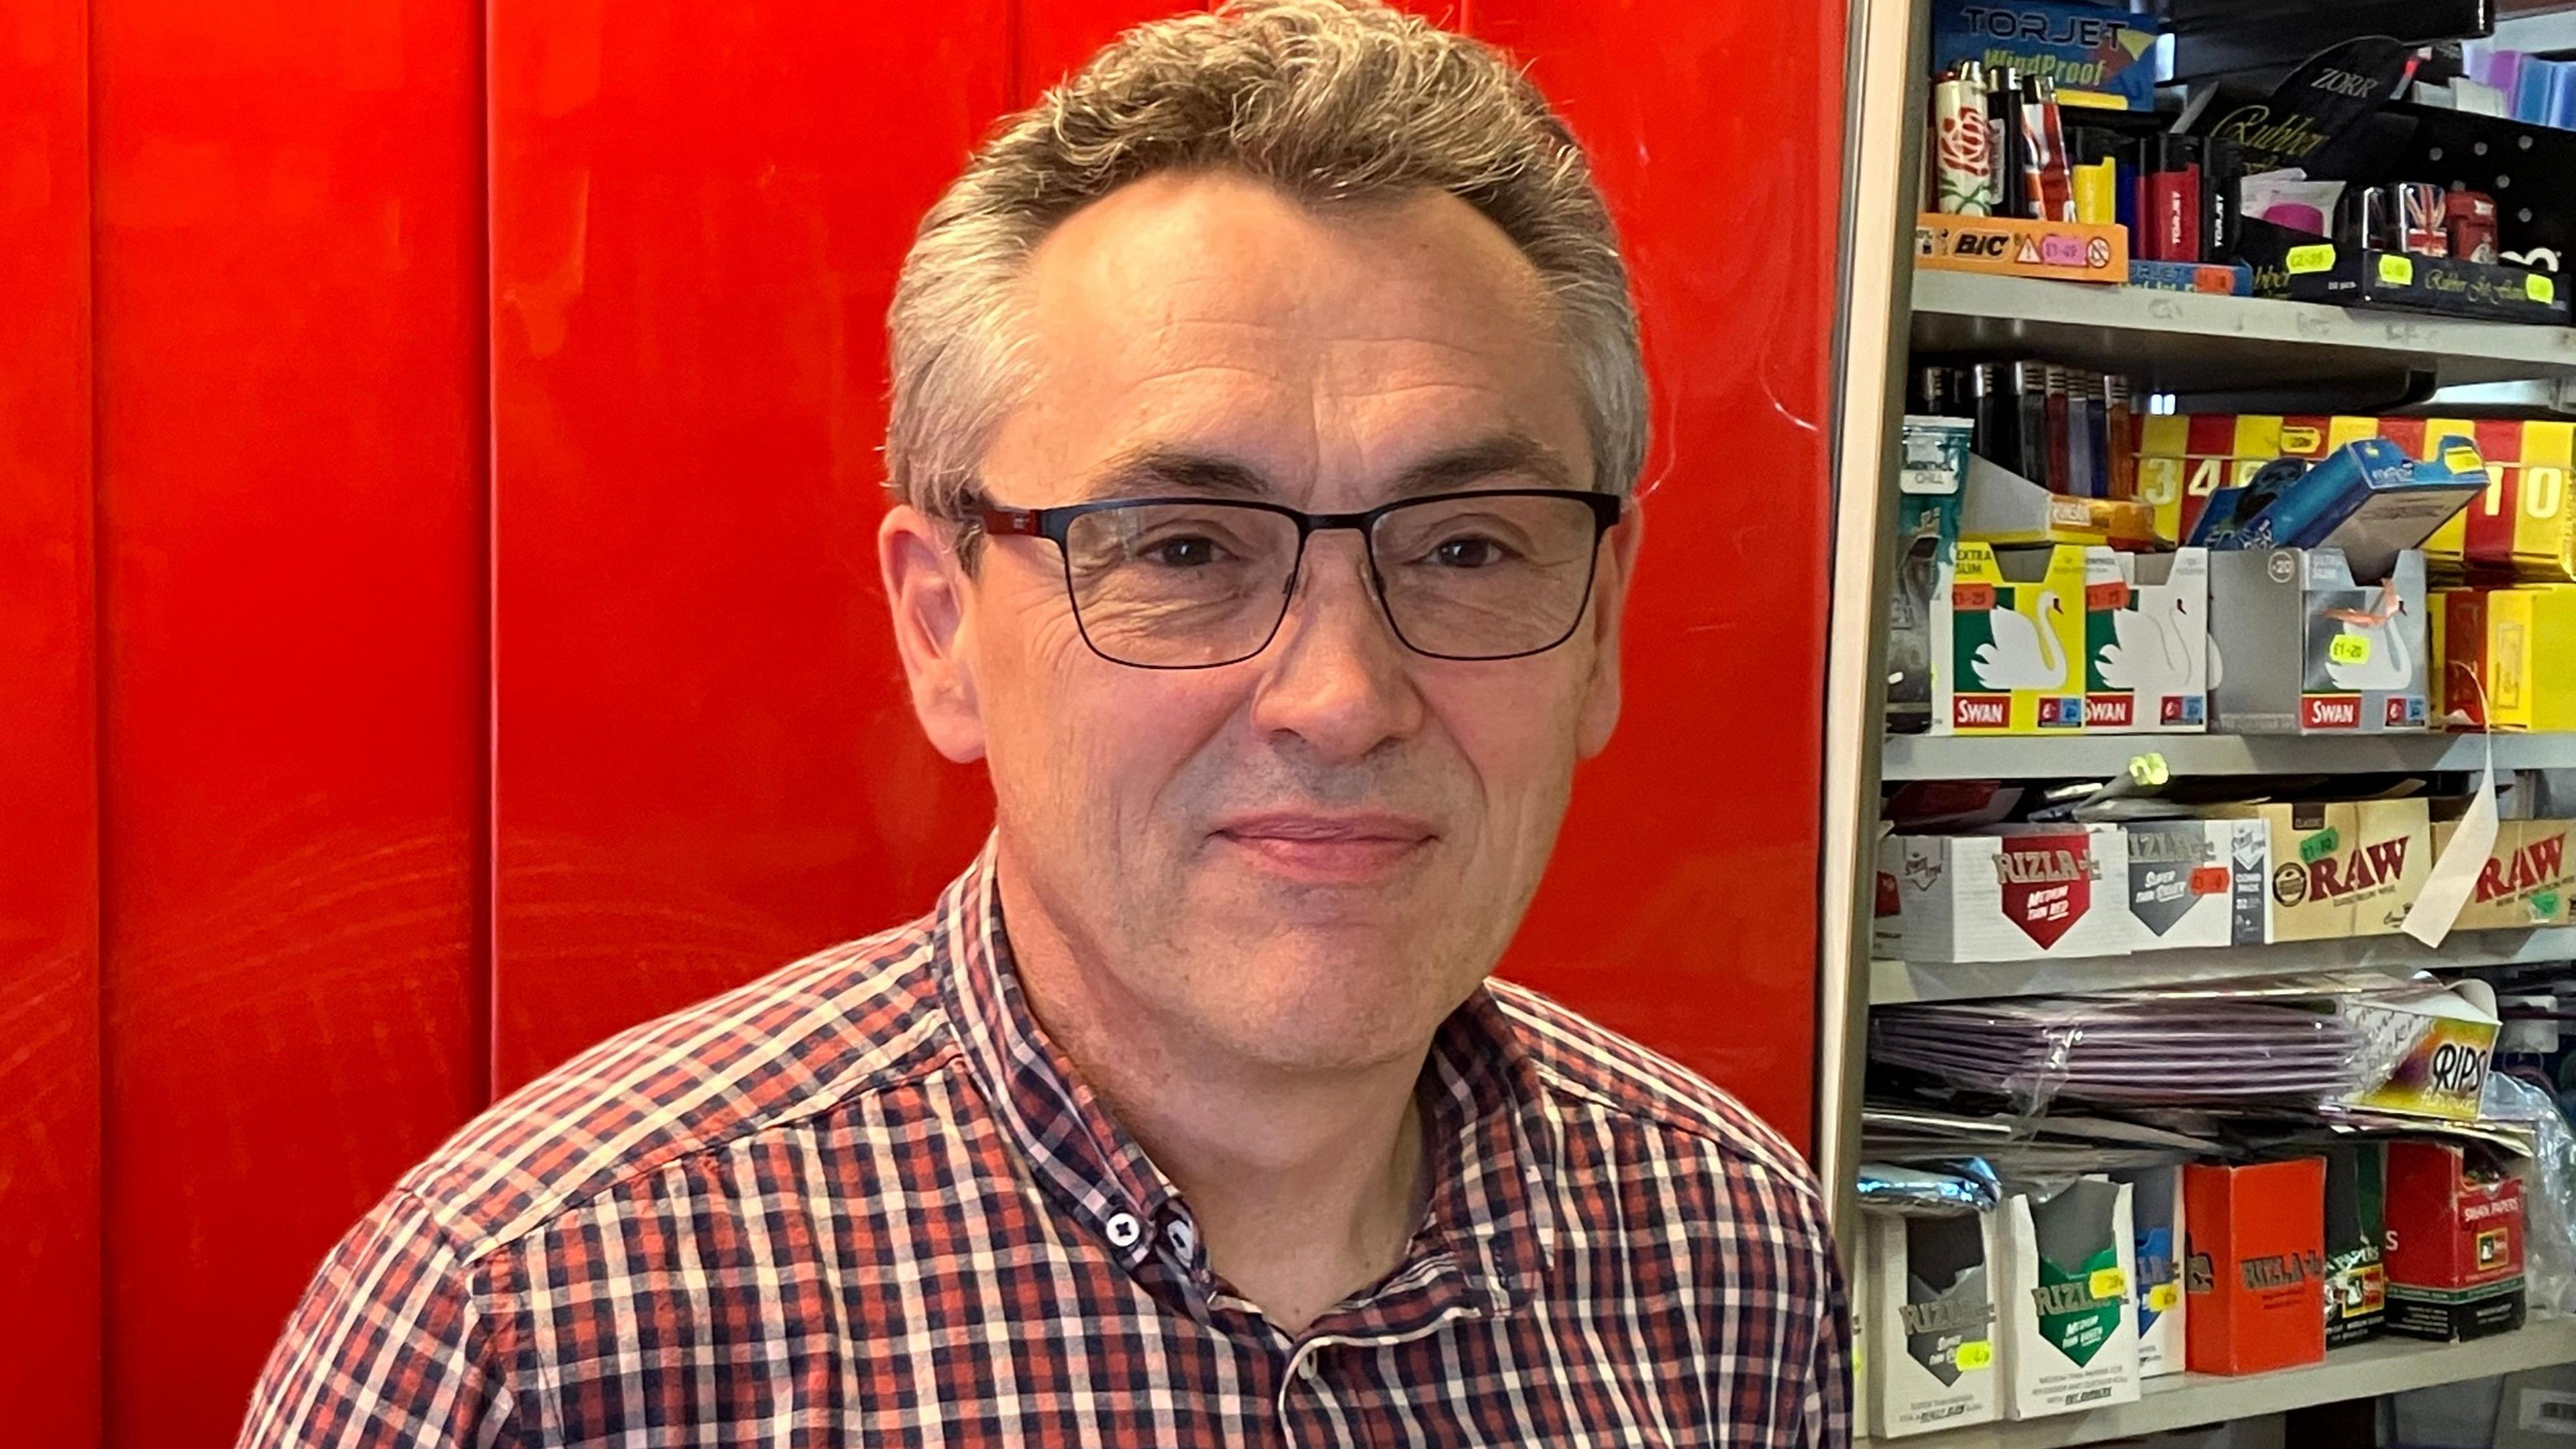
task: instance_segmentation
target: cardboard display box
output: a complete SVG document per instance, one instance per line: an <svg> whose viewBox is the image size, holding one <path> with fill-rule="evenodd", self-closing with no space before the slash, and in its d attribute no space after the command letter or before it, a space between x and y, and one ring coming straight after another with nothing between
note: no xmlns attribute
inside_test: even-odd
<svg viewBox="0 0 2576 1449"><path fill-rule="evenodd" d="M2521 1327L2525 1316L2522 1183L2483 1151L2443 1142L2397 1141L2389 1144L2386 1257L2390 1333L2443 1341L2467 1339Z"/></svg>
<svg viewBox="0 0 2576 1449"><path fill-rule="evenodd" d="M2053 81L2063 105L2127 110L2153 110L2156 75L2154 48L2160 28L2152 18L2064 0L1941 0L1932 9L1932 71L1936 74L1973 59L1990 71L2006 67Z"/></svg>
<svg viewBox="0 0 2576 1449"><path fill-rule="evenodd" d="M2249 486L2265 465L2279 458L2296 458L2314 465L2353 441L2384 437L2415 459L2436 457L2447 442L2468 441L2487 462L2490 498L2497 496L2498 456L2503 457L2526 509L2540 507L2556 494L2520 491L2520 462L2527 447L2519 431L2522 425L2451 419L2389 418L2343 415L2159 414L2139 419L2137 497L2152 508L2157 537L2170 545L2190 536L2210 498L2227 489ZM2464 518L2481 510L2475 501L2432 535L2425 547L2430 555L2465 528ZM2559 476L2543 469L2532 488L2550 490ZM2542 547L2537 532L2530 547Z"/></svg>
<svg viewBox="0 0 2576 1449"><path fill-rule="evenodd" d="M2085 624L2086 728L2115 732L2204 732L2208 726L2208 556L2204 549L2183 549L2171 554L2135 555L2106 548L2088 549Z"/></svg>
<svg viewBox="0 0 2576 1449"><path fill-rule="evenodd" d="M1860 1380L1866 1400L1869 1435L1888 1438L1992 1421L1998 1413L1998 1371L1994 1344L1997 1241L1992 1214L1917 1217L1866 1213L1865 1308L1875 1353Z"/></svg>
<svg viewBox="0 0 2576 1449"><path fill-rule="evenodd" d="M2188 1365L2192 1372L2239 1376L2323 1361L2326 1345L2325 1258L2323 1236L2324 1160L2309 1157L2242 1166L2192 1164L2185 1169L2185 1210L2189 1248L2187 1342Z"/></svg>
<svg viewBox="0 0 2576 1449"><path fill-rule="evenodd" d="M2437 576L2512 579L2538 583L2576 583L2576 498L2569 497L2569 474L2576 469L2576 422L2531 420L2484 420L2452 427L2471 428L2490 475L2490 487L2427 542L2428 560Z"/></svg>
<svg viewBox="0 0 2576 1449"><path fill-rule="evenodd" d="M1916 230L1916 265L1923 268L1967 271L2117 285L2127 279L2128 231L2123 226L1925 212L1918 215Z"/></svg>
<svg viewBox="0 0 2576 1449"><path fill-rule="evenodd" d="M2132 937L2139 949L2265 945L2270 935L2268 826L2256 819L2137 821L2124 825L2128 911L2134 922Z"/></svg>
<svg viewBox="0 0 2576 1449"><path fill-rule="evenodd" d="M2141 1379L2185 1371L2187 1307L2185 1290L2186 1216L2182 1164L2114 1173L2113 1178L2131 1187L2136 1273L2132 1288L2136 1308L2139 1368Z"/></svg>
<svg viewBox="0 0 2576 1449"><path fill-rule="evenodd" d="M1875 950L1889 958L1927 962L2011 961L2122 954L2135 948L2138 932L2122 897L2127 871L2126 842L2120 826L2027 826L2002 827L1996 834L1952 836L1890 836L1880 844L1881 901L1875 924Z"/></svg>
<svg viewBox="0 0 2576 1449"><path fill-rule="evenodd" d="M2018 735L2078 732L2084 726L2082 658L2086 553L2080 546L1999 550L1971 540L1960 543L1933 599L1934 732L1967 735Z"/></svg>
<svg viewBox="0 0 2576 1449"><path fill-rule="evenodd" d="M2498 1017L2453 991L2436 985L2405 985L2364 996L2339 996L2334 1010L2356 1029L2363 1043L2358 1067L2367 1084L2338 1099L2347 1104L2376 1112L2462 1122L2478 1118L2484 1083L2500 1028Z"/></svg>
<svg viewBox="0 0 2576 1449"><path fill-rule="evenodd" d="M2341 553L2331 548L2217 552L2210 555L2211 618L2224 621L2211 635L2212 704L2215 727L2234 733L2267 734L2421 732L2429 718L2430 643L2426 627L2428 597L2423 555L2414 549L2401 553L2386 580L2365 584L2354 579Z"/></svg>
<svg viewBox="0 0 2576 1449"><path fill-rule="evenodd" d="M2445 715L2484 729L2517 732L2576 732L2576 585L2538 585L2503 588L2440 591L2440 704Z"/></svg>
<svg viewBox="0 0 2576 1449"><path fill-rule="evenodd" d="M2255 288L2259 295L2281 295L2293 300L2562 327L2569 325L2568 306L2551 274L2518 267L2406 253L2344 248L2319 240L2292 248L2283 267L2274 268L2255 258ZM2249 251L2254 234L2248 227Z"/></svg>
<svg viewBox="0 0 2576 1449"><path fill-rule="evenodd" d="M2063 544L2145 550L2156 546L2153 509L2136 500L2078 497L2055 493L2015 472L1983 458L1970 455L1959 521L1959 536L1999 547L2028 547Z"/></svg>
<svg viewBox="0 0 2576 1449"><path fill-rule="evenodd" d="M2139 1388L2132 1191L2128 1185L2087 1176L2041 1203L2021 1192L2007 1197L2002 1214L2000 1255L2005 1268L2002 1311L2006 1417L2025 1419L2138 1400Z"/></svg>
<svg viewBox="0 0 2576 1449"><path fill-rule="evenodd" d="M2267 829L2270 866L2268 932L2271 943L2396 933L2420 892L2432 865L2431 826L2428 804L2419 798L2360 802L2274 803L2214 806L2207 812L2215 818L2259 820Z"/></svg>
<svg viewBox="0 0 2576 1449"><path fill-rule="evenodd" d="M2379 1141L2349 1141L2330 1144L2320 1150L2326 1165L2324 1212L2326 1344L2330 1349L2378 1336L2385 1324L2387 1283L2384 1265L2386 1143Z"/></svg>
<svg viewBox="0 0 2576 1449"><path fill-rule="evenodd" d="M2481 870L2470 900L2455 923L2455 929L2522 929L2561 926L2570 922L2570 894L2576 894L2576 860L2570 860L2570 833L2576 833L2576 822L2561 820L2507 821L2500 822L2497 840ZM2437 862L2459 829L2455 822L2436 822L2432 839Z"/></svg>

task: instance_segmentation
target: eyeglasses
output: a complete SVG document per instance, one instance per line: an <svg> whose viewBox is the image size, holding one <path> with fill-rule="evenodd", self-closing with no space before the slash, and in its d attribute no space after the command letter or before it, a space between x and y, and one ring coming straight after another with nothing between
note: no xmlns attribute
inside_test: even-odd
<svg viewBox="0 0 2576 1449"><path fill-rule="evenodd" d="M1252 659L1274 638L1296 590L1306 541L1318 531L1353 530L1364 538L1373 590L1397 639L1417 653L1446 660L1498 661L1546 652L1571 637L1587 609L1602 536L1623 517L1620 497L1591 491L1500 489L1414 497L1356 513L1312 514L1264 502L1178 497L1112 500L1036 509L981 506L970 515L991 535L1046 538L1059 550L1078 627L1091 650L1116 663L1155 669L1209 668Z"/></svg>

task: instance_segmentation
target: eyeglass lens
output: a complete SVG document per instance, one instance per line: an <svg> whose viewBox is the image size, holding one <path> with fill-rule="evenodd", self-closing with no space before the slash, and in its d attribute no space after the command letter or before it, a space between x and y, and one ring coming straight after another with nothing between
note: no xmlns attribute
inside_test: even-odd
<svg viewBox="0 0 2576 1449"><path fill-rule="evenodd" d="M1065 534L1066 573L1079 622L1092 648L1117 661L1150 667L1208 666L1246 659L1264 647L1285 615L1299 559L1299 527L1291 517L1263 509L1214 501L1134 504L1082 514ZM1391 508L1377 519L1367 543L1387 618L1405 643L1419 652L1448 658L1495 659L1536 652L1562 642L1580 620L1592 577L1598 528L1592 508L1577 499L1496 494L1427 500Z"/></svg>

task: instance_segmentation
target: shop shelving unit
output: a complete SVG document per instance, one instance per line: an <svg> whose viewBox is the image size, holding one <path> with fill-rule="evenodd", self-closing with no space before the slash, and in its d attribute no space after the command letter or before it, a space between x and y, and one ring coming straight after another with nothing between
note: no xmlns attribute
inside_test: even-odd
<svg viewBox="0 0 2576 1449"><path fill-rule="evenodd" d="M2126 374L2195 411L2379 411L2482 394L2499 405L2576 414L2576 329L2465 321L2262 299L2217 297L1912 268L1913 190L1928 89L1922 65L1921 2L1857 5L1849 161L1835 532L1837 559L1827 713L1825 958L1817 1129L1819 1167L1847 1191L1855 1156L1866 1015L1872 1004L2131 987L2329 970L2409 971L2576 959L2576 929L2457 933L2437 951L2400 936L2228 950L2151 952L2095 960L1959 965L1873 959L1869 918L1878 800L1886 782L1955 779L2033 780L2118 777L2136 755L2158 754L2173 775L2350 775L2479 770L2576 770L2576 735L2253 737L2218 734L1995 739L1884 735L1880 688L1897 424L1909 351L2021 353ZM2537 1316L2520 1332L2453 1346L2388 1338L2332 1352L2323 1365L2238 1379L2182 1374L2148 1380L2139 1404L1909 1437L1925 1449L2079 1445L2180 1429L2576 1360L2576 1321Z"/></svg>

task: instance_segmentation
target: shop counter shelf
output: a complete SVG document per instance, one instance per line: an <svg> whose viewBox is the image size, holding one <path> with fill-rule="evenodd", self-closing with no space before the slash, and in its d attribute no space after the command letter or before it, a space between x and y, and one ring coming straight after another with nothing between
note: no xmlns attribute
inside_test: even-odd
<svg viewBox="0 0 2576 1449"><path fill-rule="evenodd" d="M2027 1421L1964 1427L1883 1442L1929 1449L2050 1449L2167 1431L2576 1361L2576 1320L2535 1315L2524 1329L2456 1345L2385 1338L2331 1351L2323 1364L2241 1377L2182 1374L2148 1379L2137 1403Z"/></svg>
<svg viewBox="0 0 2576 1449"><path fill-rule="evenodd" d="M2400 977L2421 970L2576 960L2576 926L2543 929L2454 932L2437 951L2403 935L2379 935L2263 946L2165 950L2114 956L2014 962L1934 963L1879 959L1871 962L1870 1005L1989 997L2090 992L2335 970L2367 970Z"/></svg>
<svg viewBox="0 0 2576 1449"><path fill-rule="evenodd" d="M2032 356L2136 377L2155 392L2199 392L2277 388L2289 381L2306 388L2427 373L2443 387L2576 376L2576 329L2536 324L2469 320L2259 298L2219 296L1919 268L1914 276L1911 339L1918 354L1949 352Z"/></svg>
<svg viewBox="0 0 2576 1449"><path fill-rule="evenodd" d="M2131 758L2159 753L2175 775L2340 774L2480 769L2491 747L2498 769L2576 769L2576 734L2427 734L2300 736L2086 734L2027 737L1900 735L1886 737L1880 771L1886 780L1969 779L2112 778L2126 773Z"/></svg>

